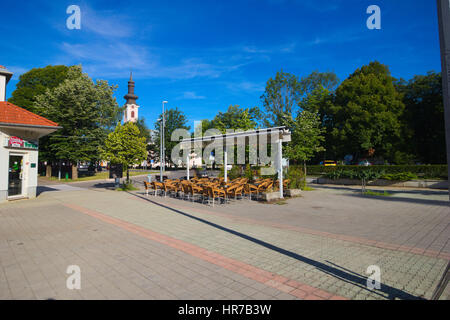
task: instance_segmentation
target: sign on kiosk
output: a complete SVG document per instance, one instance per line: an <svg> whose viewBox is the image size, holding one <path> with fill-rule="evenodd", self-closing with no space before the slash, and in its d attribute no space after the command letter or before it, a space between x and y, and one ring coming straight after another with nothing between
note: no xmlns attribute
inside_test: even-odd
<svg viewBox="0 0 450 320"><path fill-rule="evenodd" d="M38 147L37 143L32 143L34 142L27 141L15 136L13 136L6 140L5 146L12 148L30 149L34 149L36 150L39 148Z"/></svg>
<svg viewBox="0 0 450 320"><path fill-rule="evenodd" d="M21 138L15 137L10 137L9 139L8 146L11 147L19 148L23 148L24 144L24 142Z"/></svg>

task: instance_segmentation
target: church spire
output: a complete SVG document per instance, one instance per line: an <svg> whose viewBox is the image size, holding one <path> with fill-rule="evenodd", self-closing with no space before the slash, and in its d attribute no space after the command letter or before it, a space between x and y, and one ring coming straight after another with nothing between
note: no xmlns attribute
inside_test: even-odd
<svg viewBox="0 0 450 320"><path fill-rule="evenodd" d="M127 100L126 104L136 104L136 100L138 99L138 96L135 95L134 92L135 83L132 78L132 73L130 70L130 78L128 82L128 93L123 97Z"/></svg>

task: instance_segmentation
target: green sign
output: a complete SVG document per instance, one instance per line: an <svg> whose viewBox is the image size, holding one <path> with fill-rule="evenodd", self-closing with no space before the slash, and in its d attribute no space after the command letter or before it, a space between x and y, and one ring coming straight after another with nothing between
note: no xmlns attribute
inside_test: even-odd
<svg viewBox="0 0 450 320"><path fill-rule="evenodd" d="M31 163L31 168L36 168L36 163Z"/></svg>
<svg viewBox="0 0 450 320"><path fill-rule="evenodd" d="M38 149L38 145L32 142L26 141L24 141L24 148L29 149L36 149L36 150Z"/></svg>

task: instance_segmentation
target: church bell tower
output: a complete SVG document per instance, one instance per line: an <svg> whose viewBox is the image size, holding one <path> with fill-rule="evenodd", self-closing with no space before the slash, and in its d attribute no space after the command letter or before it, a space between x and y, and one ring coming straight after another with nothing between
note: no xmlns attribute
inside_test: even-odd
<svg viewBox="0 0 450 320"><path fill-rule="evenodd" d="M138 111L139 107L136 102L137 98L139 97L134 94L134 91L135 83L132 78L132 73L130 73L130 79L128 82L128 92L124 97L126 100L125 108L124 113L124 123L131 122L136 122L138 119Z"/></svg>

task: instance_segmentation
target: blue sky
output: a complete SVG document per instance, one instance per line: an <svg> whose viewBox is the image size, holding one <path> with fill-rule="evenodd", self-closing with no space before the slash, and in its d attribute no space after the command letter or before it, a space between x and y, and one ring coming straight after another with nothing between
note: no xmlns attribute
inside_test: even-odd
<svg viewBox="0 0 450 320"><path fill-rule="evenodd" d="M415 74L423 74L430 70L440 71L439 42L435 1L427 0L316 0L295 0L161 1L21 1L2 1L2 22L0 26L0 64L16 73L7 90L8 97L14 89L19 75L32 68L60 64L82 64L85 72L95 79L104 79L119 86L116 96L120 106L124 103L130 69L133 70L141 116L145 117L151 129L161 110L161 101L168 100L168 107L177 107L185 112L192 128L193 121L213 117L219 111L225 111L229 105L236 104L244 107L261 106L260 97L264 90L266 81L280 69L303 77L315 70L335 72L342 81L357 68L374 60L387 64L395 77L411 78ZM67 30L66 25L66 9L71 3L81 7L81 30ZM374 4L381 8L381 30L370 30L366 27L367 7Z"/></svg>

